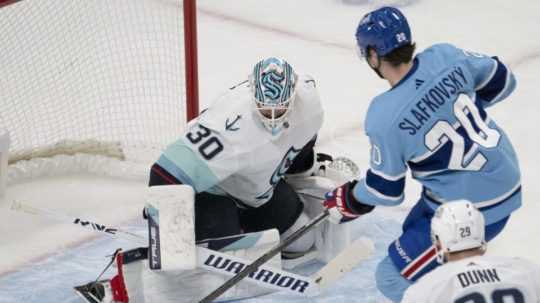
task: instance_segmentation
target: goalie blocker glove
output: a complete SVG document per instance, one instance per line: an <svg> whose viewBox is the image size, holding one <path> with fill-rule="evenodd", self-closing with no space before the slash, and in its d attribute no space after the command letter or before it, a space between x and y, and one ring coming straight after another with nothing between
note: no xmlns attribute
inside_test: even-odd
<svg viewBox="0 0 540 303"><path fill-rule="evenodd" d="M338 187L333 192L328 192L325 196L325 200L323 203L324 207L328 210L330 215L329 219L332 223L339 224L350 221L364 214L371 212L375 206L364 204L358 201L353 195L353 190L357 182L356 180L345 183Z"/></svg>

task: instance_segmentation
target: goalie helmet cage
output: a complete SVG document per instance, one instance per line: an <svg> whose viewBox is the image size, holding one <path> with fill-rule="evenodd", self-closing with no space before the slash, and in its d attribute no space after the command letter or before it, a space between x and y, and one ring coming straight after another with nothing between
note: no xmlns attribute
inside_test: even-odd
<svg viewBox="0 0 540 303"><path fill-rule="evenodd" d="M189 120L198 115L197 33L196 28L196 0L191 0L0 0L0 100L0 128L8 131L10 139L9 164L24 162L19 160L55 158L59 155L98 155L98 159L114 157L133 163L143 163L147 166L156 159L162 149L177 138ZM66 165L54 163L54 167L61 166L62 172L95 169L96 163L89 164L79 158ZM32 166L33 176L41 174ZM52 169L49 162L46 170Z"/></svg>

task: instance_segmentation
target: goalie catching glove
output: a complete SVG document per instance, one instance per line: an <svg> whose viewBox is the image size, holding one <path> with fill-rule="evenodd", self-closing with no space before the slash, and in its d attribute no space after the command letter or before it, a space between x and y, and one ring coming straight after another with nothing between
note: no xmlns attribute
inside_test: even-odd
<svg viewBox="0 0 540 303"><path fill-rule="evenodd" d="M339 224L353 220L360 216L360 215L368 213L373 210L374 206L361 203L353 196L353 190L357 182L356 180L341 185L331 192L328 192L325 196L325 200L322 205L328 210L330 215L329 219L332 223Z"/></svg>

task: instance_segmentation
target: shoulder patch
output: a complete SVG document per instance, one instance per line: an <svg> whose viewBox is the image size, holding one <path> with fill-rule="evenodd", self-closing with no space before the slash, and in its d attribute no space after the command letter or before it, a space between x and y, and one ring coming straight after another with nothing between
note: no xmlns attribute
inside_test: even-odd
<svg viewBox="0 0 540 303"><path fill-rule="evenodd" d="M240 129L239 126L239 120L243 117L239 114L234 118L227 118L225 122L225 130L230 131L237 131Z"/></svg>

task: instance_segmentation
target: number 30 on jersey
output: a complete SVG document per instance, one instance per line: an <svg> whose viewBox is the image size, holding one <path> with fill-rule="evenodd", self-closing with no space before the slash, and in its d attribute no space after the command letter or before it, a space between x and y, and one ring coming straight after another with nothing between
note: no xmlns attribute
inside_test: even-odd
<svg viewBox="0 0 540 303"><path fill-rule="evenodd" d="M212 132L207 128L199 124L196 124L191 131L186 134L188 141L195 145L199 144L198 150L204 159L209 160L213 158L223 150L223 145L217 137L212 135Z"/></svg>

